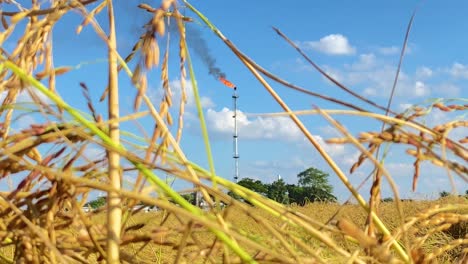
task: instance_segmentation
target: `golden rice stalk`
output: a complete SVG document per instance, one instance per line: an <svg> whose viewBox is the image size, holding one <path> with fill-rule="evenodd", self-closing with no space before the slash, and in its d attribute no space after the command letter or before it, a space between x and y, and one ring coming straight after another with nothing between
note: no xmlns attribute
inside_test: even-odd
<svg viewBox="0 0 468 264"><path fill-rule="evenodd" d="M154 34L148 33L144 36L143 40L142 49L142 55L146 69L150 69L154 66L157 66L159 63L159 56L160 54L159 47L155 38L154 39Z"/></svg>
<svg viewBox="0 0 468 264"><path fill-rule="evenodd" d="M362 248L369 248L377 245L378 244L376 239L365 234L365 232L363 231L357 226L353 223L345 219L341 219L337 222L337 226L344 234L349 236L353 238L358 241Z"/></svg>
<svg viewBox="0 0 468 264"><path fill-rule="evenodd" d="M145 10L149 12L154 12L155 10L156 9L152 7L147 4L143 3L142 3L138 5L138 7Z"/></svg>
<svg viewBox="0 0 468 264"><path fill-rule="evenodd" d="M162 65L161 74L161 78L163 82L163 85L162 85L165 92L164 97L166 98L164 99L170 108L172 106L172 102L171 97L172 99L172 93L170 89L169 83L168 66L169 53L169 49L167 47L165 54ZM169 42L168 45L169 47Z"/></svg>
<svg viewBox="0 0 468 264"><path fill-rule="evenodd" d="M37 148L33 147L35 148L33 148L29 151L26 154L26 156L36 161L37 163L41 163L42 161L42 157L40 153L37 149Z"/></svg>
<svg viewBox="0 0 468 264"><path fill-rule="evenodd" d="M144 37L146 33L145 34L140 37L140 38L135 44L132 49L131 53L125 58L125 62L127 63L131 61L135 56L137 52L141 49ZM137 77L139 77L141 73L140 70L140 64L137 64L137 65L132 76L132 82L134 85L136 84L138 79ZM100 102L104 101L107 97L108 93L108 87L106 87L106 88L101 96L99 100ZM123 68L123 64L119 64L118 67L118 71L119 71Z"/></svg>
<svg viewBox="0 0 468 264"><path fill-rule="evenodd" d="M416 158L415 162L413 164L414 168L413 181L412 188L413 192L416 190L418 178L419 178L420 170L420 159ZM417 156L421 155L422 152L421 147L416 146L416 154ZM421 138L424 138L424 134L425 133L421 132L420 133Z"/></svg>
<svg viewBox="0 0 468 264"><path fill-rule="evenodd" d="M88 25L94 17L102 11L106 5L106 2L104 1L100 4L90 12L88 13L82 23L78 26L76 30L76 34L80 34L84 26Z"/></svg>
<svg viewBox="0 0 468 264"><path fill-rule="evenodd" d="M440 110L446 112L456 111L459 110L459 111L463 111L468 109L468 105L445 105L441 102L438 102L434 104L431 106L437 108Z"/></svg>
<svg viewBox="0 0 468 264"><path fill-rule="evenodd" d="M28 12L26 11L22 11L24 12L19 12L11 17L10 21L12 24L16 24L28 15Z"/></svg>
<svg viewBox="0 0 468 264"><path fill-rule="evenodd" d="M51 77L53 75L62 75L72 70L72 67L65 66L63 67L59 67L49 70L45 70L35 74L36 79L41 80L47 77Z"/></svg>
<svg viewBox="0 0 468 264"><path fill-rule="evenodd" d="M368 156L363 153L361 153L357 161L351 166L350 171L351 174L355 172L363 163L367 158L367 157ZM373 154L375 152L379 145L371 143L370 145L369 143L369 150L368 148L369 153Z"/></svg>
<svg viewBox="0 0 468 264"><path fill-rule="evenodd" d="M167 40L165 53L163 63L162 62L161 78L163 81L164 96L163 99L165 104L167 104L167 112L165 113L161 113L161 116L165 117L168 124L168 125L172 126L173 124L172 117L170 113L169 109L172 105L172 93L170 89L168 71L169 48L170 40L170 35L168 35Z"/></svg>
<svg viewBox="0 0 468 264"><path fill-rule="evenodd" d="M381 191L382 171L380 168L376 167L376 170L374 176L373 182L370 190L369 207L370 212L369 213L367 218L366 223L368 226L367 234L371 237L375 237L375 226L373 222L371 217L372 213L379 215L379 208L381 195Z"/></svg>
<svg viewBox="0 0 468 264"><path fill-rule="evenodd" d="M138 88L137 96L135 97L134 106L134 110L136 111L140 108L142 100L143 95L145 94L147 89L148 83L146 74L142 74L138 72L137 71L138 75L136 78L132 78L132 81L136 81L135 86L139 87ZM136 70L140 70L138 66ZM136 80L134 79L139 78Z"/></svg>
<svg viewBox="0 0 468 264"><path fill-rule="evenodd" d="M51 91L55 91L56 77L56 75L63 74L68 71L70 70L68 69L60 69L62 68L54 69L53 56L53 40L52 33L51 31L49 35L48 33L48 38L47 42L44 43L46 47L45 48L45 52L46 53L41 53L41 57L45 54L46 60L45 70L51 73L49 77L49 88ZM41 60L40 58L40 63L42 63Z"/></svg>
<svg viewBox="0 0 468 264"><path fill-rule="evenodd" d="M178 128L176 138L177 143L179 143L181 139L182 135L183 127L183 115L185 111L185 106L187 102L186 83L186 79L187 75L185 65L187 57L185 43L186 33L185 29L184 24L178 21L178 27L180 36L179 45L180 70L181 97L180 102L178 121ZM175 4L174 6L174 13L178 13ZM179 17L181 16L176 16Z"/></svg>
<svg viewBox="0 0 468 264"><path fill-rule="evenodd" d="M4 128L3 134L2 136L4 140L5 140L9 133L10 129L11 121L14 109L8 109L5 117L3 126ZM19 93L19 89L9 89L7 95L4 100L3 99L2 105L11 104L15 102L17 97ZM1 114L4 111L0 111L0 116Z"/></svg>

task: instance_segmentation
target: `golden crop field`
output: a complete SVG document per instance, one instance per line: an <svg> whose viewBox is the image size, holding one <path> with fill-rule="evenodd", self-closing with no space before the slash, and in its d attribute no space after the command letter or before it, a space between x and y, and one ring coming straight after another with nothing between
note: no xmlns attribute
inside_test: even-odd
<svg viewBox="0 0 468 264"><path fill-rule="evenodd" d="M466 196L449 195L433 201L406 201L400 197L400 184L404 182L404 191L415 191L426 175L420 171L422 164L440 169L448 180L438 189L453 190L468 182L468 137L454 138L454 131L466 131L467 98L436 98L402 109L392 104L416 12L409 19L403 44L388 98L378 101L343 84L310 58L305 50L278 28L272 27L283 43L331 86L346 95L342 99L312 87L303 87L270 72L227 37L230 32L224 32L208 17L188 1L167 0L142 2L103 0L14 1L1 1L0 64L0 263L305 263L468 263L468 201ZM215 170L215 156L211 149L217 137L210 137L204 106L212 102L201 96L190 48L197 41L188 41L196 31L188 30L187 24L207 30L229 54L227 63L237 66L236 71L248 75L269 99L268 103L253 95L253 104L272 104L280 112L256 114L271 121L259 123L282 136L262 135L274 142L292 129L302 145L310 145L310 150L332 173L333 180L352 198L339 202L328 190L324 192L336 202L314 202L301 206L269 198L237 183ZM386 161L391 154L404 157L410 164L407 177L390 173ZM325 139L316 136L316 125L304 122L304 116L319 116L336 134ZM216 60L211 57L195 65L209 66L209 75L229 88L236 88L214 64ZM358 155L345 154L350 168L344 168L328 146L351 146ZM120 37L118 25L134 23L146 15L149 19L132 31L134 38ZM301 110L281 96L278 86L302 100L313 99ZM304 180L297 189L309 200L316 186ZM102 206L94 212L89 206L98 197L102 198ZM147 212L132 210L142 204L159 210ZM86 50L93 50L93 60L81 61ZM134 6L138 13L122 12L116 15L116 7L127 12L128 5ZM357 172L368 175L361 184L356 184ZM378 126L360 127L361 120L369 120ZM384 202L384 185L394 201ZM335 34L321 40L343 40L343 36ZM277 120L288 120L290 126L272 125ZM454 114L449 121L436 117L445 113ZM253 133L266 133L263 127L253 126ZM200 131L195 137L191 133L195 123ZM198 145L183 144L185 137ZM268 159L269 149L258 156ZM82 39L89 41L87 45L75 44ZM342 115L350 119L348 124L342 123ZM286 4L280 8L288 16ZM431 118L439 123L433 124L425 121ZM317 50L321 43L312 43ZM357 52L350 46L349 54Z"/></svg>

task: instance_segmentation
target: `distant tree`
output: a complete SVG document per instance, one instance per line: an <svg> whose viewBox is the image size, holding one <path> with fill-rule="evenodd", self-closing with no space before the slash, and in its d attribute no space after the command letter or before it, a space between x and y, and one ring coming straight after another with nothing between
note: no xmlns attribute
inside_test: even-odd
<svg viewBox="0 0 468 264"><path fill-rule="evenodd" d="M267 195L267 189L268 191L267 185L260 181L261 180L256 180L249 178L244 178L237 182L237 184L255 192L265 196ZM243 200L243 199L231 191L230 190L227 194L234 198L238 200ZM245 201L245 202L249 203L246 201Z"/></svg>
<svg viewBox="0 0 468 264"><path fill-rule="evenodd" d="M266 184L265 184L259 180L255 180L250 178L242 178L237 184L242 186L253 191L263 195L266 195L267 191L268 188L267 188Z"/></svg>
<svg viewBox="0 0 468 264"><path fill-rule="evenodd" d="M181 196L186 200L193 205L195 205L196 200L195 197L196 194L194 193L190 193L186 194L182 194Z"/></svg>
<svg viewBox="0 0 468 264"><path fill-rule="evenodd" d="M443 191L439 193L439 194L441 198L450 196L450 193L446 191Z"/></svg>
<svg viewBox="0 0 468 264"><path fill-rule="evenodd" d="M321 170L311 167L297 175L298 179L299 187L304 188L304 193L307 196L303 198L312 201L336 201L337 199L333 194L333 186L329 184L328 179L329 175Z"/></svg>
<svg viewBox="0 0 468 264"><path fill-rule="evenodd" d="M283 179L279 179L271 184L267 185L267 197L275 201L286 204L289 204L288 190L286 185Z"/></svg>
<svg viewBox="0 0 468 264"><path fill-rule="evenodd" d="M106 197L98 197L98 198L85 204L85 206L88 206L92 208L93 209L97 209L105 205L106 205Z"/></svg>
<svg viewBox="0 0 468 264"><path fill-rule="evenodd" d="M395 200L391 197L386 197L388 198L384 198L383 201L384 202L392 202Z"/></svg>
<svg viewBox="0 0 468 264"><path fill-rule="evenodd" d="M307 195L304 188L296 185L294 184L288 184L286 186L289 198L289 202L291 203L295 203L301 206L304 206L309 200L305 197L307 197Z"/></svg>

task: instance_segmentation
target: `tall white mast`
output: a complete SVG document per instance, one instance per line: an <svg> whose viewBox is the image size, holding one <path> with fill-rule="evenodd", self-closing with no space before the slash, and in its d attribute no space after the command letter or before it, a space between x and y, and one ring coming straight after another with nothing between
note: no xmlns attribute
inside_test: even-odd
<svg viewBox="0 0 468 264"><path fill-rule="evenodd" d="M238 158L239 160L238 145L238 138L237 117L237 100L239 97L237 94L237 87L234 87L233 90L233 95L232 95L234 107L233 120L234 118L234 129L233 140L234 154L233 154L235 170L234 173L234 180L237 184L239 177L239 165Z"/></svg>

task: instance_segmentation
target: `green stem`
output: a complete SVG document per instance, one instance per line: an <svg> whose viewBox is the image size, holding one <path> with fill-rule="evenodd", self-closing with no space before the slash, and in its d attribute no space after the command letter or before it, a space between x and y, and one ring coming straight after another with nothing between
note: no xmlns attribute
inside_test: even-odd
<svg viewBox="0 0 468 264"><path fill-rule="evenodd" d="M120 151L124 152L127 150L120 144L115 144L108 135L98 128L95 123L89 121L85 118L75 109L62 100L58 95L51 91L40 82L31 76L27 74L20 68L10 61L6 60L2 65L10 70L24 81L29 83L53 101L54 101L56 105L67 112L76 120L87 128L96 135L108 146ZM160 188L179 205L194 215L202 219L207 219L207 216L203 216L203 211L199 208L192 205L150 170L142 164L133 160L129 160L143 175ZM255 263L257 262L232 239L225 233L221 230L210 228L208 229L229 247L244 261L248 263ZM208 218L213 221L217 220L213 218Z"/></svg>

